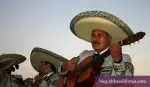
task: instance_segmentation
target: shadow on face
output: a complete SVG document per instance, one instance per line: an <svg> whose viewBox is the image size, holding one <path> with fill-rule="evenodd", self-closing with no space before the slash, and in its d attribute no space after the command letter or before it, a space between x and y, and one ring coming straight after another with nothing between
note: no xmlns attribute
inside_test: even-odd
<svg viewBox="0 0 150 87"><path fill-rule="evenodd" d="M48 70L51 71L56 72L56 69L54 65L49 62L45 61L41 61L39 68L39 72L42 73Z"/></svg>
<svg viewBox="0 0 150 87"><path fill-rule="evenodd" d="M39 67L39 72L42 73L47 69L47 65L45 61L41 61Z"/></svg>
<svg viewBox="0 0 150 87"><path fill-rule="evenodd" d="M109 34L99 29L94 29L92 32L90 40L92 44L93 49L98 52L100 52L104 50L109 47L109 46L111 42L111 38Z"/></svg>

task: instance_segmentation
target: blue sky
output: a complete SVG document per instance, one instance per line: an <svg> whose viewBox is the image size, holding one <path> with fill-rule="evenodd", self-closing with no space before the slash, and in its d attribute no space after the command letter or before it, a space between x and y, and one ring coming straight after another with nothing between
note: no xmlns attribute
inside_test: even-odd
<svg viewBox="0 0 150 87"><path fill-rule="evenodd" d="M102 10L113 14L120 18L129 25L129 26L135 33L141 31L146 32L146 36L138 43L128 46L123 47L123 53L129 54L132 58L133 63L135 67L135 75L150 75L150 70L148 66L150 66L149 52L150 46L149 47L150 41L149 42L150 34L150 9L149 0L92 0L0 0L0 54L5 53L18 53L23 55L27 57L26 61L20 65L19 71L16 71L15 74L22 74L24 78L28 77L33 77L37 73L32 67L30 63L30 58L29 58L31 50L35 47L39 47L47 49L59 54L69 59L80 54L84 50L88 50L92 49L91 44L84 41L80 39L73 35L69 28L70 21L75 15L81 12L89 10ZM30 73L27 73L27 69L28 71Z"/></svg>

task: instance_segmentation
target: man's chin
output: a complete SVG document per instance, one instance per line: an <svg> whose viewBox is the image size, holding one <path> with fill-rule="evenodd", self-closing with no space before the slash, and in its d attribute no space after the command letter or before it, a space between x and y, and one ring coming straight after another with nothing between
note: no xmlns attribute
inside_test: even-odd
<svg viewBox="0 0 150 87"><path fill-rule="evenodd" d="M93 48L96 52L100 52L103 51L102 49L97 47L93 47Z"/></svg>
<svg viewBox="0 0 150 87"><path fill-rule="evenodd" d="M92 44L92 47L96 49L97 49L101 46L98 44Z"/></svg>
<svg viewBox="0 0 150 87"><path fill-rule="evenodd" d="M92 48L95 50L99 50L101 48L98 46L94 46L93 44Z"/></svg>
<svg viewBox="0 0 150 87"><path fill-rule="evenodd" d="M98 52L102 49L97 48L92 48L97 52Z"/></svg>

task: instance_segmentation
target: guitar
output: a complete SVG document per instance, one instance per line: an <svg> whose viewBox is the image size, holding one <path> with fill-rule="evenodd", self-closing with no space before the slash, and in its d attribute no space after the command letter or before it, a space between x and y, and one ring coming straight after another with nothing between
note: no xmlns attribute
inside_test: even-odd
<svg viewBox="0 0 150 87"><path fill-rule="evenodd" d="M97 61L98 59L96 60L92 57L94 56L90 56L86 58L80 63L79 63L74 71L70 71L67 76L67 79L65 84L63 84L64 81L66 76L63 76L63 75L59 77L59 80L57 82L57 86L55 87L76 87L74 86L80 87L87 86L85 87L90 87L94 85L95 83L95 76L96 74L100 75L99 74L102 69L101 64ZM98 58L103 58L103 59L107 57L110 53L110 52L109 48L106 52L99 56L101 57Z"/></svg>

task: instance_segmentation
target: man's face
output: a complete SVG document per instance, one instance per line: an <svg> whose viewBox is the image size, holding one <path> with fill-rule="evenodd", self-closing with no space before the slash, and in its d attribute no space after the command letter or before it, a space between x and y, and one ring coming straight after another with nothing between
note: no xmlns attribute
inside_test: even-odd
<svg viewBox="0 0 150 87"><path fill-rule="evenodd" d="M39 68L39 73L48 73L52 71L52 67L51 69L52 66L50 65L52 64L46 61L41 61Z"/></svg>
<svg viewBox="0 0 150 87"><path fill-rule="evenodd" d="M7 61L2 63L1 62L0 67L1 69L10 64L12 62L8 61Z"/></svg>
<svg viewBox="0 0 150 87"><path fill-rule="evenodd" d="M3 76L7 76L8 74L8 73L7 69L3 70L5 69L1 69L8 65L8 63L6 62L1 64L0 63L0 67L1 71L0 71ZM9 71L9 68L8 69Z"/></svg>
<svg viewBox="0 0 150 87"><path fill-rule="evenodd" d="M95 29L94 31L93 29L90 40L92 44L93 49L98 52L100 52L104 50L108 47L109 47L110 41L111 41L111 37L108 36L104 31L97 29Z"/></svg>
<svg viewBox="0 0 150 87"><path fill-rule="evenodd" d="M3 73L1 69L0 70L0 80L3 75Z"/></svg>
<svg viewBox="0 0 150 87"><path fill-rule="evenodd" d="M40 64L39 68L39 72L42 73L46 70L47 70L47 66L46 62L42 61Z"/></svg>

